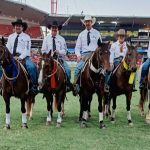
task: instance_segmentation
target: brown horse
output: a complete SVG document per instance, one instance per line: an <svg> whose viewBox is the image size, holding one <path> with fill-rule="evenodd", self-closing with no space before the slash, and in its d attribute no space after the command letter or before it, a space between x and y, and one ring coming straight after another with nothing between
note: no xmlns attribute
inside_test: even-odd
<svg viewBox="0 0 150 150"><path fill-rule="evenodd" d="M55 107L57 108L58 114L57 123L56 127L60 127L60 126L62 122L62 114L60 113L64 113L64 102L66 95L66 76L64 71L60 63L51 56L51 51L47 54L44 53L42 56L41 65L40 63L40 68L39 81L38 79L40 89L46 98L47 102L47 110L48 112L46 125L50 125L52 119L51 119L53 111L53 95L55 95Z"/></svg>
<svg viewBox="0 0 150 150"><path fill-rule="evenodd" d="M21 102L22 121L22 128L27 128L26 110L25 105L26 100L29 108L31 108L31 101L32 99L34 103L34 96L30 95L29 86L30 83L29 82L28 76L25 69L21 63L13 58L13 57L9 51L5 46L3 37L2 39L2 43L0 46L0 65L2 66L3 74L1 82L2 80L2 95L4 99L6 107L6 126L5 124L6 129L10 129L10 98L13 96L20 98ZM17 73L15 77L13 75L13 71L12 64L15 63L16 65ZM6 68L10 67L10 69L9 70ZM30 113L30 110L27 112Z"/></svg>
<svg viewBox="0 0 150 150"><path fill-rule="evenodd" d="M144 81L142 82L144 82L144 86L145 88L140 89L140 97L139 106L141 113L142 116L144 116L144 107L145 101L149 100L147 101L149 102L148 107L148 113L146 115L146 122L150 124L150 69L149 67L148 75L145 75Z"/></svg>
<svg viewBox="0 0 150 150"><path fill-rule="evenodd" d="M110 101L112 98L113 102L112 108L111 119L112 123L114 123L115 119L115 118L116 100L117 96L124 94L125 94L126 98L126 102L127 108L126 106L127 111L127 115L128 123L129 125L133 125L131 118L131 114L130 109L132 94L133 84L134 77L131 77L133 73L135 73L137 68L136 66L137 58L137 54L136 47L131 46L127 45L128 49L128 50L125 57L122 61L117 67L114 71L112 76L111 78L110 89L109 104L110 105ZM110 111L110 106L109 107L109 113ZM128 80L132 80L131 82Z"/></svg>
<svg viewBox="0 0 150 150"><path fill-rule="evenodd" d="M103 116L102 99L104 95L104 86L105 78L104 80L105 72L109 71L110 67L109 60L110 51L109 53L109 43L101 43L99 40L98 45L100 47L98 47L93 54L86 63L84 67L81 72L80 79L81 87L79 95L80 97L80 115L82 115L81 123L81 127L86 127L86 123L88 116L88 111L92 100L92 96L95 92L96 93L98 97L98 101L99 105L98 104L99 118L99 127L101 128L105 128L105 126L103 122Z"/></svg>

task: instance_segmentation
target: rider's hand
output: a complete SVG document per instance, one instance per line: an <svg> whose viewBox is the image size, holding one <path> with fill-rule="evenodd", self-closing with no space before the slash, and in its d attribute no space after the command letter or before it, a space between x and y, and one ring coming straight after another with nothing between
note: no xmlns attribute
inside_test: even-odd
<svg viewBox="0 0 150 150"><path fill-rule="evenodd" d="M113 63L110 63L110 69L112 70L114 66L113 67Z"/></svg>
<svg viewBox="0 0 150 150"><path fill-rule="evenodd" d="M77 56L77 62L79 62L81 60L82 56Z"/></svg>

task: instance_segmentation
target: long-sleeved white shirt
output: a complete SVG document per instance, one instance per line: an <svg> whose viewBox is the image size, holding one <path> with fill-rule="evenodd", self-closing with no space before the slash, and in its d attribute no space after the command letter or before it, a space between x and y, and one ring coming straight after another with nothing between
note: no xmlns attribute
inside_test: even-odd
<svg viewBox="0 0 150 150"><path fill-rule="evenodd" d="M59 53L61 56L67 55L66 54L67 50L67 46L65 40L62 36L58 35L56 35L55 40L56 45L56 49ZM50 35L49 35L45 37L43 41L41 52L44 53L49 53L49 51L53 49L53 37Z"/></svg>
<svg viewBox="0 0 150 150"><path fill-rule="evenodd" d="M17 53L18 53L21 55L19 56L22 60L23 59L28 56L30 56L31 46L31 41L30 36L25 33L23 33L23 32L19 34L17 47L16 52ZM12 34L8 37L8 40L6 46L10 52L12 54L13 54L13 50L16 37L17 37L17 33L16 32Z"/></svg>
<svg viewBox="0 0 150 150"><path fill-rule="evenodd" d="M113 63L115 58L117 58L121 56L123 56L123 59L125 57L128 49L127 48L126 42L125 42L122 44L118 43L120 42L118 41L116 42L111 45L110 52L110 63ZM120 49L121 48L122 45L122 53Z"/></svg>
<svg viewBox="0 0 150 150"><path fill-rule="evenodd" d="M91 28L90 33L90 43L88 46L87 42L87 38L88 30L86 29L81 32L78 37L75 48L75 55L76 53L77 57L82 55L80 54L82 53L91 51L95 51L98 46L97 43L97 42L100 37L101 42L102 41L100 33L95 29ZM81 50L81 53L80 52Z"/></svg>
<svg viewBox="0 0 150 150"><path fill-rule="evenodd" d="M150 40L149 43L147 54L148 58L150 58Z"/></svg>

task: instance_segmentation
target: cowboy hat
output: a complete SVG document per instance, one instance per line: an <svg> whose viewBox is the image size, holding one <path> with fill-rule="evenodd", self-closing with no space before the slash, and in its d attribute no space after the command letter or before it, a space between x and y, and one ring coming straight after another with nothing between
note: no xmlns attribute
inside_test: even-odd
<svg viewBox="0 0 150 150"><path fill-rule="evenodd" d="M23 29L24 32L26 30L28 26L26 22L24 22L20 19L15 20L17 21L12 22L13 27L14 26L17 24L18 25L22 25Z"/></svg>
<svg viewBox="0 0 150 150"><path fill-rule="evenodd" d="M85 24L85 21L90 21L88 20L92 21L92 25L94 25L96 21L96 18L95 17L91 18L93 17L89 15L87 15L83 18L85 19L80 19L83 24Z"/></svg>
<svg viewBox="0 0 150 150"><path fill-rule="evenodd" d="M126 33L124 29L119 29L117 33L118 36L121 35L125 36L126 34Z"/></svg>
<svg viewBox="0 0 150 150"><path fill-rule="evenodd" d="M47 27L49 29L51 29L51 27L58 27L58 30L61 30L62 29L62 25L58 25L57 21L53 21L52 24L48 24Z"/></svg>
<svg viewBox="0 0 150 150"><path fill-rule="evenodd" d="M25 22L24 21L23 32L25 32L27 30L28 26L29 25Z"/></svg>

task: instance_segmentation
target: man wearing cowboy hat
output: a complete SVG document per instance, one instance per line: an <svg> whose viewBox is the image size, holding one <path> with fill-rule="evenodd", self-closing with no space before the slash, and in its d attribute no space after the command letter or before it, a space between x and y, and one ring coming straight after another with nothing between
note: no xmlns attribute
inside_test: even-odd
<svg viewBox="0 0 150 150"><path fill-rule="evenodd" d="M74 79L74 91L77 91L72 94L76 95L79 91L79 85L77 83L78 77L82 68L84 65L84 59L90 56L93 51L95 51L98 46L97 43L98 39L100 39L102 41L101 37L100 32L95 29L92 27L95 23L96 22L96 18L92 18L90 15L86 15L83 20L80 21L85 25L85 30L83 30L79 35L76 44L75 49L75 53L77 56L77 65L75 70Z"/></svg>
<svg viewBox="0 0 150 150"><path fill-rule="evenodd" d="M125 38L126 34L124 29L119 29L117 33L118 40L114 43L111 45L110 52L110 65L113 66L114 64L115 68L121 61L125 56L127 52L127 46L125 40Z"/></svg>
<svg viewBox="0 0 150 150"><path fill-rule="evenodd" d="M127 50L128 50L127 45L125 41L126 37L126 33L124 29L119 29L117 33L117 37L119 39L114 43L111 45L110 52L110 62L111 70L112 70L118 66L121 62L124 57L126 56ZM109 90L109 83L111 79L111 73L108 72L105 77L105 92L108 92ZM135 77L134 80L133 92L138 90L135 89Z"/></svg>
<svg viewBox="0 0 150 150"><path fill-rule="evenodd" d="M27 28L27 23L24 22L20 19L15 20L17 21L12 22L12 24L14 28L14 33L9 36L8 39L7 44L6 46L12 55L17 59L21 61L24 60L25 62L25 68L26 68L29 75L31 79L32 85L31 91L35 94L37 93L38 79L38 73L36 65L31 61L29 55L30 57L31 44L31 40L29 36L25 33L24 33Z"/></svg>
<svg viewBox="0 0 150 150"><path fill-rule="evenodd" d="M48 25L47 27L51 30L51 34L45 37L43 41L41 52L44 53L49 53L49 51L55 52L59 59L63 61L62 65L64 68L67 75L67 91L70 91L72 87L72 85L70 81L71 77L71 71L67 63L64 59L67 51L67 46L64 38L57 33L62 29L62 25L58 25L57 21L53 21L53 23Z"/></svg>

